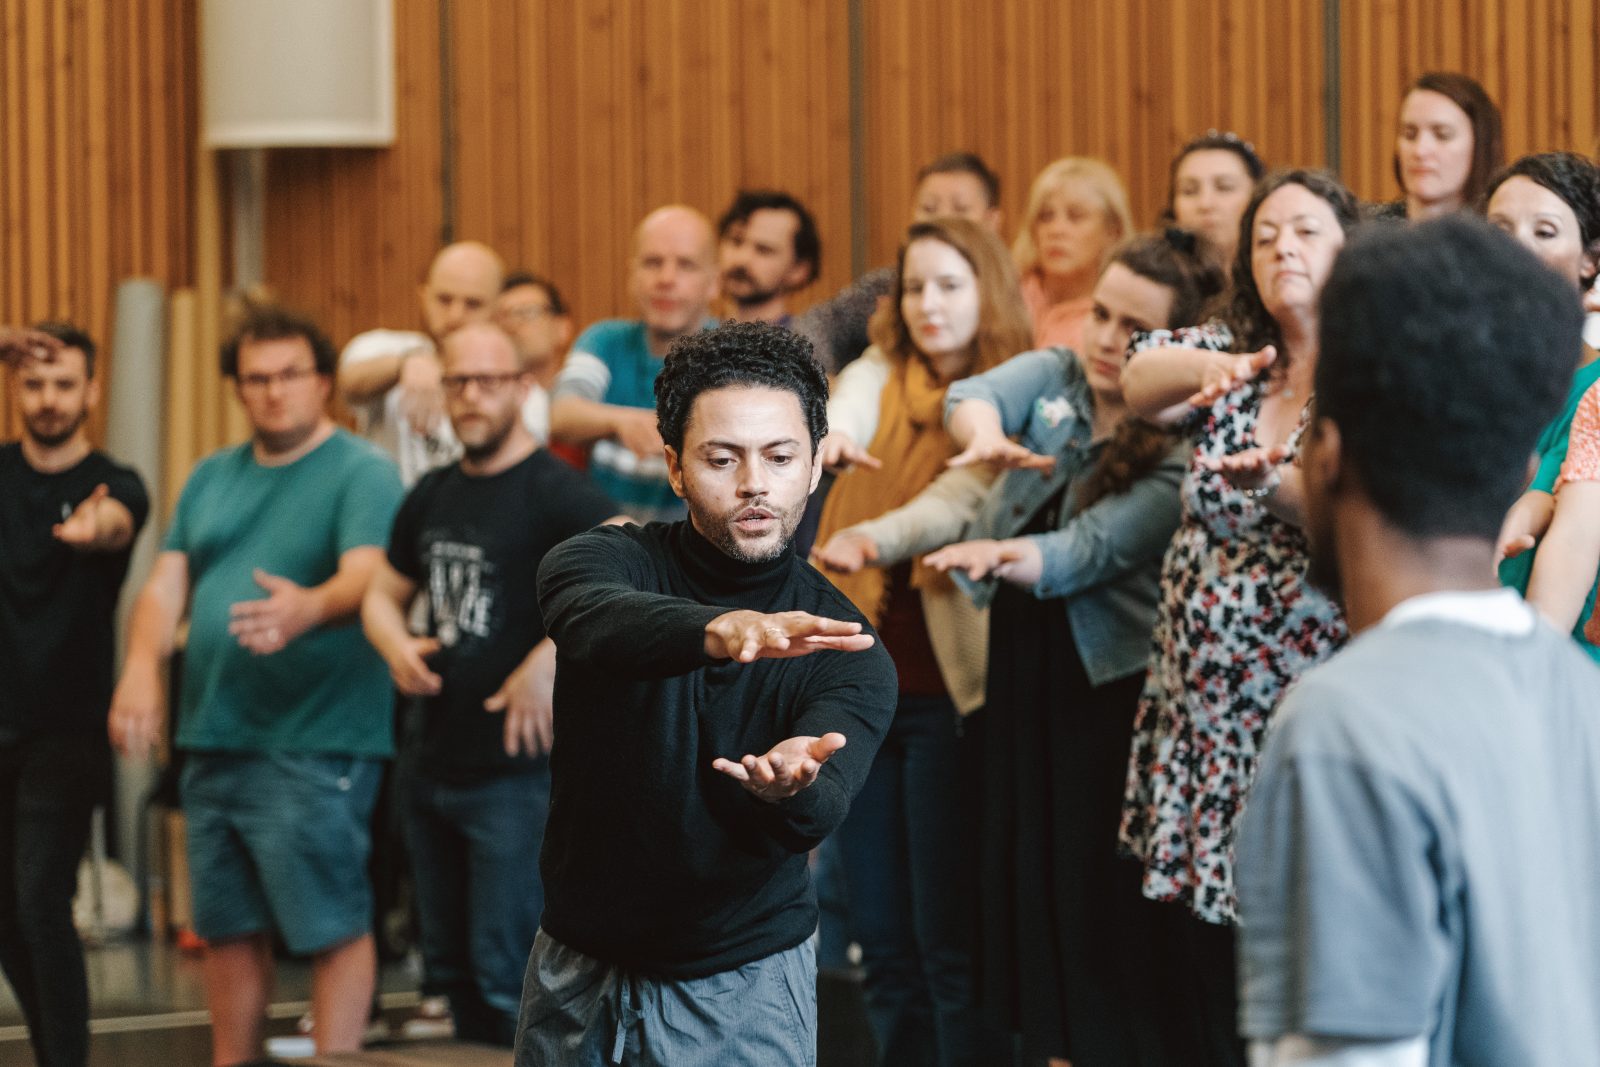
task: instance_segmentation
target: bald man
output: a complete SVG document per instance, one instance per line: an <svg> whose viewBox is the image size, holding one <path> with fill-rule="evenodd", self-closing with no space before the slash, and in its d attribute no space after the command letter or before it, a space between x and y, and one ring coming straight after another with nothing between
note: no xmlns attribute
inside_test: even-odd
<svg viewBox="0 0 1600 1067"><path fill-rule="evenodd" d="M552 439L591 449L589 470L596 484L638 522L673 521L684 516L683 506L668 484L663 442L656 426L654 384L669 345L680 337L715 324L707 314L718 289L715 232L708 218L691 208L676 205L656 209L641 222L635 234L629 291L639 310L640 318L605 320L592 325L578 338L554 387L550 417Z"/></svg>
<svg viewBox="0 0 1600 1067"><path fill-rule="evenodd" d="M410 487L423 473L457 459L462 452L445 414L438 346L445 336L466 323L488 320L503 282L504 268L500 257L485 244L465 240L446 246L436 254L417 290L426 333L381 329L368 331L351 340L341 354L336 384L343 400L355 411L361 432L396 458L404 485Z"/></svg>

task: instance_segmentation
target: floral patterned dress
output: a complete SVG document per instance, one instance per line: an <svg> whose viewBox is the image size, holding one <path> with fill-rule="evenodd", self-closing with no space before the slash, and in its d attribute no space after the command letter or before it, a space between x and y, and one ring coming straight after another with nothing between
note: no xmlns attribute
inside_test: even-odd
<svg viewBox="0 0 1600 1067"><path fill-rule="evenodd" d="M1254 773L1267 726L1288 685L1342 644L1348 634L1338 607L1306 582L1307 544L1301 531L1193 460L1182 487L1184 518L1165 556L1151 664L1135 723L1122 816L1121 842L1144 866L1143 892L1150 899L1185 902L1200 919L1225 925L1236 921L1232 865L1232 832ZM1247 383L1194 416L1189 426L1196 441L1195 460L1237 452L1255 446L1254 431L1265 392L1262 381ZM1231 335L1218 325L1177 333L1157 332L1137 347L1176 343L1221 350L1231 347Z"/></svg>

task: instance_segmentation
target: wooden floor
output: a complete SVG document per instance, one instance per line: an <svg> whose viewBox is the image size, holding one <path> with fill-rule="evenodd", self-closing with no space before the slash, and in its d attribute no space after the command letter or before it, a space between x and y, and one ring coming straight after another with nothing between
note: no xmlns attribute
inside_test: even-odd
<svg viewBox="0 0 1600 1067"><path fill-rule="evenodd" d="M207 1067L210 1045L199 960L164 944L153 945L141 940L88 949L86 954L91 990L91 1043L89 1067ZM851 975L826 973L819 982L819 1067L869 1067L873 1062L873 1045L861 1001L858 981ZM347 1067L507 1067L511 1060L507 1051L440 1041L382 1042L358 1054L281 1061L288 1064ZM290 1034L308 1006L310 969L297 961L279 961L277 994L269 1012L268 1035ZM0 980L0 1067L30 1067L34 1062L19 1009L4 982ZM394 1030L418 1000L416 972L404 965L390 965L380 973L380 1003Z"/></svg>

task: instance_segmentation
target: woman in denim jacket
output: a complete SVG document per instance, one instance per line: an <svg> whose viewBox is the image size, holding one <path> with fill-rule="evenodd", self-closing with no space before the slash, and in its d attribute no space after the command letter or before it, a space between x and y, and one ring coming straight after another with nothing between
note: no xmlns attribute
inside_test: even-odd
<svg viewBox="0 0 1600 1067"><path fill-rule="evenodd" d="M1150 984L1131 985L1130 966L1145 961L1137 867L1115 856L1117 821L1132 720L1148 656L1161 557L1180 519L1178 491L1188 454L1175 438L1127 418L1118 377L1133 332L1193 323L1222 280L1196 253L1187 234L1137 238L1116 250L1097 283L1083 353L1056 347L1022 354L985 373L953 384L946 398L946 427L962 449L949 472L907 505L849 531L871 538L880 566L968 538L928 557L927 563L949 572L979 605L992 604L979 818L983 832L973 868L981 880L980 994L990 1021L1022 1035L1025 1054L1099 1064L1160 1062L1159 1043L1139 1012ZM970 476L987 465L1006 471L987 494L971 492Z"/></svg>

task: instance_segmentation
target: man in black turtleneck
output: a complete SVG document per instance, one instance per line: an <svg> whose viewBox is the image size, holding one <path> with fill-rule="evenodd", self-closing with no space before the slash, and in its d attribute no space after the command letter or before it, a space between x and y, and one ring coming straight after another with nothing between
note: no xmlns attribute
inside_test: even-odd
<svg viewBox="0 0 1600 1067"><path fill-rule="evenodd" d="M549 553L539 572L540 607L557 649L552 803L542 861L547 903L525 981L516 1057L520 1067L604 1064L814 1064L816 905L808 883L805 853L842 822L892 717L896 696L895 668L851 603L793 551L791 540L817 478L816 449L826 431L826 381L804 340L780 328L754 322L691 335L675 344L654 387L672 488L688 503L688 521L602 528L577 536Z"/></svg>

